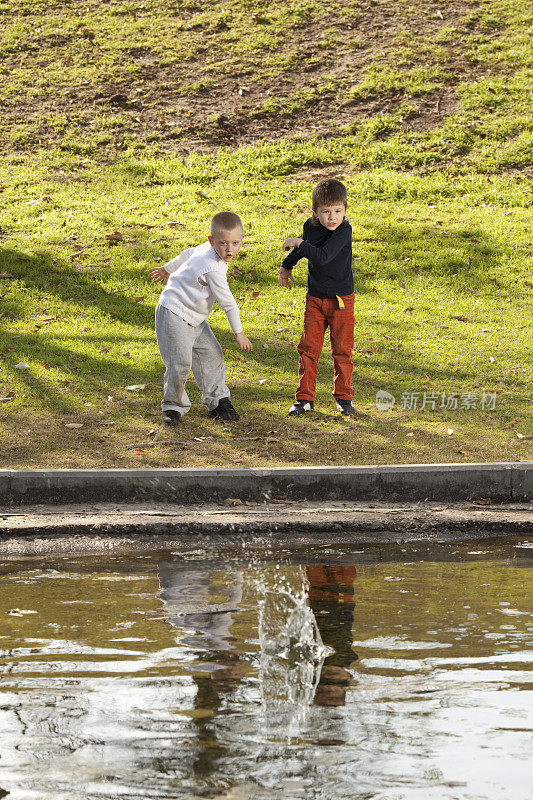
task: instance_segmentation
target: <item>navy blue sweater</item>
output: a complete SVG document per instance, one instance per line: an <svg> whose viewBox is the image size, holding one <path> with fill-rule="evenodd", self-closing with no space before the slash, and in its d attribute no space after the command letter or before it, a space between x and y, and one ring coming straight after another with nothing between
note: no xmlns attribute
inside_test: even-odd
<svg viewBox="0 0 533 800"><path fill-rule="evenodd" d="M303 227L303 243L297 248L293 248L283 261L281 266L286 269L292 269L301 258L308 258L308 293L312 296L320 298L349 295L354 292L354 286L352 270L352 228L346 219L336 230L330 231L320 224L314 225L311 219L307 219Z"/></svg>

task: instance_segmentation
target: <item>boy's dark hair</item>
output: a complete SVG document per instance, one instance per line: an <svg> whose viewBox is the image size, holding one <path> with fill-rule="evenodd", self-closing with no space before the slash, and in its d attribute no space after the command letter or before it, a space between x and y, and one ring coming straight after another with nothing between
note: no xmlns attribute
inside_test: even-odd
<svg viewBox="0 0 533 800"><path fill-rule="evenodd" d="M317 210L320 206L331 205L337 203L342 203L347 209L347 190L343 183L336 179L324 179L317 184L314 188L312 194L313 222L318 225L318 219L316 215Z"/></svg>
<svg viewBox="0 0 533 800"><path fill-rule="evenodd" d="M228 211L216 213L213 217L210 224L210 234L212 235L221 230L228 231L232 231L237 228L244 229L243 224L240 218L236 213Z"/></svg>

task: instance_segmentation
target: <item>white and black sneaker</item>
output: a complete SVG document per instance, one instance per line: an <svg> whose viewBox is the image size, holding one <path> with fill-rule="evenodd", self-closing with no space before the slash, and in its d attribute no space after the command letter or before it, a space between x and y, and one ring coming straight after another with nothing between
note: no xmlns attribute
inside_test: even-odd
<svg viewBox="0 0 533 800"><path fill-rule="evenodd" d="M335 398L336 407L342 415L347 416L355 416L355 410L353 406L351 401Z"/></svg>
<svg viewBox="0 0 533 800"><path fill-rule="evenodd" d="M314 402L305 400L295 400L295 401L288 412L290 416L302 416L306 413L314 409Z"/></svg>
<svg viewBox="0 0 533 800"><path fill-rule="evenodd" d="M164 411L164 425L175 426L181 423L181 414L176 410L171 409Z"/></svg>
<svg viewBox="0 0 533 800"><path fill-rule="evenodd" d="M220 419L226 421L235 421L239 420L239 415L233 406L229 398L230 397L224 397L219 400L217 407L211 410L208 415L211 417Z"/></svg>

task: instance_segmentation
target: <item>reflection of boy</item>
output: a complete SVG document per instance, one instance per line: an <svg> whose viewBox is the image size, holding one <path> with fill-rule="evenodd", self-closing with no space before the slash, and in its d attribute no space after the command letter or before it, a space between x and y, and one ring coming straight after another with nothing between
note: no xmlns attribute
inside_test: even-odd
<svg viewBox="0 0 533 800"><path fill-rule="evenodd" d="M299 382L294 403L289 411L290 415L300 416L314 408L318 363L323 344L325 332L329 326L334 366L334 396L338 410L344 415L354 415L352 401L354 394L351 384L353 367L352 356L354 337L354 287L352 269L352 229L345 217L347 206L347 194L345 186L339 180L327 179L316 185L312 193L313 216L304 223L302 238L290 237L283 244L283 250L292 250L284 260L278 272L278 281L281 286L289 287L292 279L292 270L300 258L308 258L308 290L306 298L302 336L298 346L299 360Z"/></svg>
<svg viewBox="0 0 533 800"><path fill-rule="evenodd" d="M356 660L357 656L352 649L353 638L354 602L354 581L356 577L356 570L355 566L331 565L308 565L306 569L306 577L309 583L308 596L310 606L315 616L323 643L335 650L325 660L321 670L320 679L315 695L316 705L331 706L344 705L347 686L351 680L349 669L352 662Z"/></svg>
<svg viewBox="0 0 533 800"><path fill-rule="evenodd" d="M242 598L242 587L243 577L241 572L224 572L222 582L219 574L216 581L214 572L185 566L173 561L159 563L159 579L160 589L159 596L163 603L165 616L169 623L183 632L180 641L198 650L203 649L222 651L232 650L234 639L230 631L234 621L233 614L238 612Z"/></svg>
<svg viewBox="0 0 533 800"><path fill-rule="evenodd" d="M163 281L165 285L156 308L156 333L159 350L166 369L164 379L164 394L162 404L165 425L177 425L192 406L184 388L191 369L202 394L202 402L207 406L210 416L225 420L240 419L230 400L230 392L225 382L225 370L223 352L206 319L216 299L225 312L240 349L252 351L252 344L243 332L237 304L229 288L226 275L229 261L238 253L243 241L243 225L238 215L232 212L221 212L212 217L208 242L186 250L162 267L152 269L150 275L156 281Z"/></svg>

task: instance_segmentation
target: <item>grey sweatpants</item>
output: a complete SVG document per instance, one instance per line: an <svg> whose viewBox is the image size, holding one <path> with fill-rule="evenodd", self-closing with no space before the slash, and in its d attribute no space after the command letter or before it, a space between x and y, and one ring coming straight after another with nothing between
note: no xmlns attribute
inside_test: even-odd
<svg viewBox="0 0 533 800"><path fill-rule="evenodd" d="M182 416L190 410L191 403L184 388L191 369L194 377L202 393L202 401L209 410L216 408L221 398L231 396L225 381L225 370L223 352L207 321L196 327L192 326L179 316L165 307L158 304L155 311L155 324L158 347L166 369L164 377L164 394L162 404L162 410L177 410Z"/></svg>

